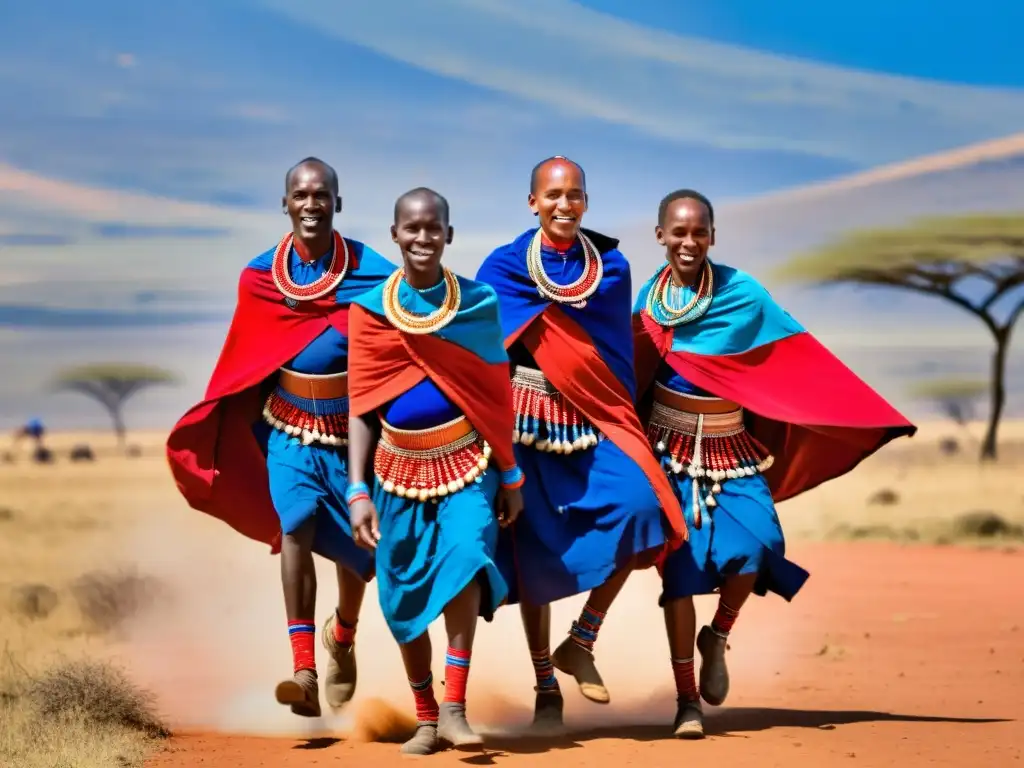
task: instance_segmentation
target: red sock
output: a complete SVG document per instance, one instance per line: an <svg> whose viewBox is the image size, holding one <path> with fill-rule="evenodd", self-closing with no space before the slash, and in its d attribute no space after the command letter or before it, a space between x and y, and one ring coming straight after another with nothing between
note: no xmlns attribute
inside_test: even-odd
<svg viewBox="0 0 1024 768"><path fill-rule="evenodd" d="M315 623L311 620L289 620L288 628L293 654L294 672L304 669L316 670L315 656L314 649Z"/></svg>
<svg viewBox="0 0 1024 768"><path fill-rule="evenodd" d="M672 664L678 700L681 701L693 701L699 699L699 694L695 678L694 663L693 657L683 660L672 659Z"/></svg>
<svg viewBox="0 0 1024 768"><path fill-rule="evenodd" d="M428 675L424 681L417 683L410 680L410 686L413 692L416 708L417 723L437 723L439 714L439 707L434 694L432 673Z"/></svg>
<svg viewBox="0 0 1024 768"><path fill-rule="evenodd" d="M731 608L720 599L718 605L711 627L723 635L730 632L740 612Z"/></svg>
<svg viewBox="0 0 1024 768"><path fill-rule="evenodd" d="M338 645L343 647L352 645L354 642L354 637L356 630L356 622L350 625L344 622L336 612L335 620L333 626L333 635L334 639Z"/></svg>
<svg viewBox="0 0 1024 768"><path fill-rule="evenodd" d="M449 646L447 652L445 674L445 692L444 701L465 704L467 683L470 664L471 651L456 649Z"/></svg>

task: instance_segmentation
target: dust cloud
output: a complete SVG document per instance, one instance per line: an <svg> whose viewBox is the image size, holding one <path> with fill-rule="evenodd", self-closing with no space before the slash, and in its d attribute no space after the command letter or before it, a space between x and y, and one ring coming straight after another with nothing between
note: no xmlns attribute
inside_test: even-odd
<svg viewBox="0 0 1024 768"><path fill-rule="evenodd" d="M279 560L266 547L246 539L202 513L176 508L149 515L129 535L123 557L170 588L172 598L133 620L118 652L137 681L155 692L162 711L178 729L299 737L344 733L363 741L398 738L413 722L412 699L397 646L385 624L378 607L375 582L368 587L356 638L359 675L356 697L341 713L332 713L322 698L324 717L316 719L297 718L273 699L274 685L291 674L291 655L279 575ZM608 706L583 700L573 680L558 673L566 697L565 718L569 730L628 725L670 723L676 704L662 615L657 603L659 584L655 570L634 573L604 622L596 648L597 662L613 699ZM480 623L475 644L467 704L471 721L481 733L514 734L527 726L532 718L534 676L516 607L505 607L491 623ZM781 600L752 598L744 613L774 611L773 632L744 635L742 615L735 629L729 658L734 690L748 683L782 680L789 658L786 652L786 606ZM333 565L317 558L319 627L333 608L337 590ZM586 600L584 594L553 605L552 648L560 643ZM442 619L431 628L436 692L440 700L446 644ZM715 608L715 596L697 600L698 622L709 622ZM317 666L323 671L328 661L317 634Z"/></svg>

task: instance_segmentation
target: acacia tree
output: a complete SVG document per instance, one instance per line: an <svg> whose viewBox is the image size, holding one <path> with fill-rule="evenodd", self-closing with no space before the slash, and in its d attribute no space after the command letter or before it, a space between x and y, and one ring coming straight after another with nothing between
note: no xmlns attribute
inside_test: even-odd
<svg viewBox="0 0 1024 768"><path fill-rule="evenodd" d="M126 431L123 415L125 401L142 390L151 386L175 384L178 378L164 369L142 365L107 363L81 366L64 370L57 375L54 386L58 391L75 391L92 398L101 404L110 414L119 446L123 449L125 445Z"/></svg>
<svg viewBox="0 0 1024 768"><path fill-rule="evenodd" d="M1024 310L1024 216L1019 215L978 215L923 219L905 228L854 232L817 251L797 257L778 271L781 278L820 284L847 283L894 288L931 296L950 302L978 318L989 331L995 344L989 381L990 414L981 452L982 460L994 460L997 455L997 433L1005 402L1006 359L1013 327Z"/></svg>

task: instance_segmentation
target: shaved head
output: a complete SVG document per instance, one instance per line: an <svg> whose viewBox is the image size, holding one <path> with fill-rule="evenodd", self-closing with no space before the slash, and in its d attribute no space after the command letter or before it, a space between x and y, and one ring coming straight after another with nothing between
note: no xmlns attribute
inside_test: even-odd
<svg viewBox="0 0 1024 768"><path fill-rule="evenodd" d="M450 217L450 210L448 201L439 193L427 187L418 187L403 194L396 200L394 208L394 221L398 222L400 211L407 203L415 201L425 202L437 206L438 213L445 226L449 225Z"/></svg>
<svg viewBox="0 0 1024 768"><path fill-rule="evenodd" d="M290 189L292 178L295 172L304 167L309 166L315 166L321 168L326 174L328 178L332 192L337 197L340 193L340 187L338 175L334 168L325 162L315 157L308 157L301 160L289 169L286 174L285 181L286 192Z"/></svg>
<svg viewBox="0 0 1024 768"><path fill-rule="evenodd" d="M575 167L579 172L584 188L586 187L586 177L583 168L577 163L563 156L553 156L540 162L532 169L530 181L530 193L536 193L538 181L542 171L552 164L561 164Z"/></svg>

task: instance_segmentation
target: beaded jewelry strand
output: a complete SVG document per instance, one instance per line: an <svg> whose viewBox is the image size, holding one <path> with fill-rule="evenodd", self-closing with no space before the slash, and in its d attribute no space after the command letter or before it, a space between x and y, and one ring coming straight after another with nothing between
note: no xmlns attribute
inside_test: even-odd
<svg viewBox="0 0 1024 768"><path fill-rule="evenodd" d="M586 235L581 232L577 234L584 252L585 263L583 272L578 279L569 284L563 285L556 283L544 270L541 252L541 242L542 230L538 229L527 250L527 265L529 275L536 285L539 294L544 298L579 309L584 308L589 298L596 292L603 277L603 261L598 250Z"/></svg>
<svg viewBox="0 0 1024 768"><path fill-rule="evenodd" d="M333 235L334 244L331 261L321 277L306 285L300 285L294 282L289 274L288 263L294 239L294 233L287 233L279 243L273 255L271 273L276 287L286 298L294 302L315 300L327 295L338 287L348 272L350 257L347 242L334 230Z"/></svg>
<svg viewBox="0 0 1024 768"><path fill-rule="evenodd" d="M445 327L455 318L461 304L461 287L455 274L446 267L442 267L443 278L445 286L445 295L440 307L425 316L410 312L402 306L399 297L399 289L405 273L400 267L387 280L384 287L384 310L386 318L400 331L411 334L431 334Z"/></svg>
<svg viewBox="0 0 1024 768"><path fill-rule="evenodd" d="M700 282L692 298L682 307L674 307L670 293L673 289L671 268L667 264L651 286L646 298L646 308L649 315L660 325L668 328L693 322L703 316L709 308L713 298L714 279L712 265L706 260L703 268Z"/></svg>

